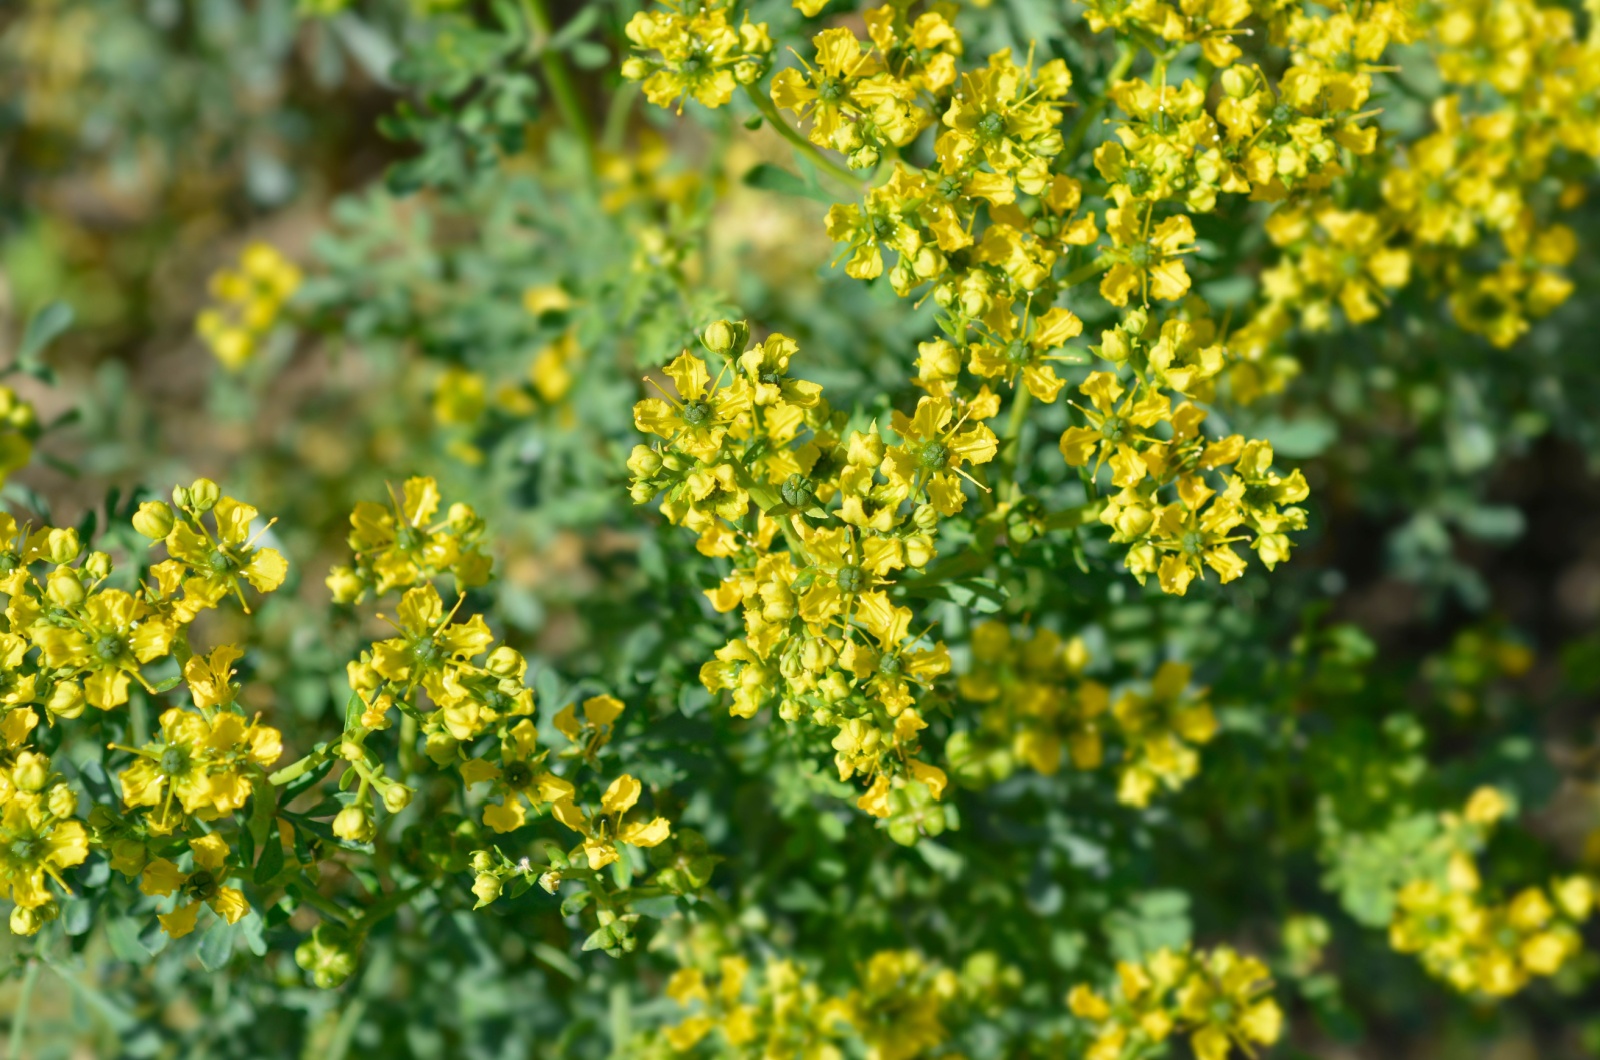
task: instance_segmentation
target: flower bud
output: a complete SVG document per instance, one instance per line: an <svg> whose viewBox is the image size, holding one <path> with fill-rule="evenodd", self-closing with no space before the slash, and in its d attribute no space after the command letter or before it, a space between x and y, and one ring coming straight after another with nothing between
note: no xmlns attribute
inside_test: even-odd
<svg viewBox="0 0 1600 1060"><path fill-rule="evenodd" d="M498 877L491 874L481 874L475 877L472 890L478 900L474 908L482 908L494 902L500 895L502 888L502 882Z"/></svg>
<svg viewBox="0 0 1600 1060"><path fill-rule="evenodd" d="M909 537L905 541L906 559L908 566L914 569L921 569L936 556L936 549L931 539L925 535L920 534Z"/></svg>
<svg viewBox="0 0 1600 1060"><path fill-rule="evenodd" d="M819 684L819 691L831 702L837 702L847 698L851 691L850 686L842 672L832 671ZM875 736L877 730L871 730Z"/></svg>
<svg viewBox="0 0 1600 1060"><path fill-rule="evenodd" d="M702 345L710 352L724 356L742 350L748 339L749 333L748 324L742 321L737 322L724 319L715 321L707 326L701 338Z"/></svg>
<svg viewBox="0 0 1600 1060"><path fill-rule="evenodd" d="M548 893L555 894L561 885L562 879L561 873L554 870L543 872L538 878L539 886Z"/></svg>
<svg viewBox="0 0 1600 1060"><path fill-rule="evenodd" d="M947 263L945 256L932 244L923 247L916 255L913 264L913 271L920 280L928 280L940 274L945 270Z"/></svg>
<svg viewBox="0 0 1600 1060"><path fill-rule="evenodd" d="M433 732L428 734L425 741L424 752L431 761L441 768L445 767L455 760L459 749L459 742L445 732Z"/></svg>
<svg viewBox="0 0 1600 1060"><path fill-rule="evenodd" d="M353 944L342 932L324 925L316 929L312 937L295 949L295 961L301 968L311 973L313 981L320 989L332 989L343 983L356 968L356 956Z"/></svg>
<svg viewBox="0 0 1600 1060"><path fill-rule="evenodd" d="M639 444L634 447L627 462L627 467L635 477L645 479L654 476L661 468L663 464L661 455L648 445Z"/></svg>
<svg viewBox="0 0 1600 1060"><path fill-rule="evenodd" d="M1242 99L1251 94L1252 86L1252 79L1249 74L1244 68L1233 66L1224 71L1221 76L1221 82L1224 92L1233 99Z"/></svg>
<svg viewBox="0 0 1600 1060"><path fill-rule="evenodd" d="M1107 329L1102 334L1102 341L1096 352L1104 359L1115 363L1119 363L1127 359L1131 352L1131 344L1126 334L1121 329Z"/></svg>
<svg viewBox="0 0 1600 1060"><path fill-rule="evenodd" d="M370 841L375 834L375 826L365 810L360 805L350 805L341 810L333 822L333 830L336 836L348 842L363 843Z"/></svg>
<svg viewBox="0 0 1600 1060"><path fill-rule="evenodd" d="M880 153L876 147L869 144L852 151L848 155L846 161L849 168L853 170L867 169L877 165L880 158Z"/></svg>
<svg viewBox="0 0 1600 1060"><path fill-rule="evenodd" d="M12 783L21 791L35 793L41 791L49 778L51 765L48 757L36 752L22 751L18 755L12 770Z"/></svg>
<svg viewBox="0 0 1600 1060"><path fill-rule="evenodd" d="M369 656L364 652L362 657L347 663L347 678L352 690L364 693L371 692L381 687L384 681L373 665Z"/></svg>
<svg viewBox="0 0 1600 1060"><path fill-rule="evenodd" d="M414 794L413 790L401 783L391 783L382 790L382 799L386 810L392 814L401 812L409 805Z"/></svg>
<svg viewBox="0 0 1600 1060"><path fill-rule="evenodd" d="M130 877L139 875L149 860L149 853L145 844L137 840L128 838L113 839L110 845L111 867Z"/></svg>
<svg viewBox="0 0 1600 1060"><path fill-rule="evenodd" d="M485 668L497 677L504 678L520 679L525 675L527 666L526 661L522 654L509 646L501 645L490 652L485 662Z"/></svg>
<svg viewBox="0 0 1600 1060"><path fill-rule="evenodd" d="M60 565L69 563L76 558L81 550L81 546L76 529L50 529L45 540L45 556L53 563Z"/></svg>
<svg viewBox="0 0 1600 1060"><path fill-rule="evenodd" d="M480 874L489 872L493 866L493 856L488 850L479 850L473 852L470 859L470 866L475 873Z"/></svg>
<svg viewBox="0 0 1600 1060"><path fill-rule="evenodd" d="M1135 308L1127 313L1124 318L1122 326L1128 335L1135 337L1143 335L1147 328L1149 320L1148 314L1143 308Z"/></svg>
<svg viewBox="0 0 1600 1060"><path fill-rule="evenodd" d="M109 554L99 551L94 551L87 556L81 568L83 574L92 580L97 582L109 577L113 568L112 560Z"/></svg>
<svg viewBox="0 0 1600 1060"><path fill-rule="evenodd" d="M938 525L940 515L938 511L933 505L924 503L916 508L912 517L913 524L920 530L927 532L933 531Z"/></svg>
<svg viewBox="0 0 1600 1060"><path fill-rule="evenodd" d="M191 484L188 491L189 505L193 511L202 513L211 510L221 498L220 487L212 480L205 478L200 478Z"/></svg>
<svg viewBox="0 0 1600 1060"><path fill-rule="evenodd" d="M56 684L45 701L46 710L53 716L65 719L73 719L79 717L85 708L86 702L82 687L76 680L67 680Z"/></svg>
<svg viewBox="0 0 1600 1060"><path fill-rule="evenodd" d="M47 805L51 814L58 818L64 819L76 816L79 802L78 796L66 783L58 783L50 789L47 798Z"/></svg>
<svg viewBox="0 0 1600 1060"><path fill-rule="evenodd" d="M46 913L54 910L54 903L50 904L36 908L15 907L10 914L9 925L13 934L20 936L32 936L52 917Z"/></svg>
<svg viewBox="0 0 1600 1060"><path fill-rule="evenodd" d="M47 577L46 596L59 607L71 609L81 605L85 598L85 591L75 570L69 567L59 567Z"/></svg>
<svg viewBox="0 0 1600 1060"><path fill-rule="evenodd" d="M838 651L823 638L810 638L805 641L801 650L802 664L809 670L815 673L820 673L835 663L838 658Z"/></svg>
<svg viewBox="0 0 1600 1060"><path fill-rule="evenodd" d="M154 500L142 503L131 520L135 530L145 537L153 541L164 539L172 530L175 520L171 507L162 501Z"/></svg>

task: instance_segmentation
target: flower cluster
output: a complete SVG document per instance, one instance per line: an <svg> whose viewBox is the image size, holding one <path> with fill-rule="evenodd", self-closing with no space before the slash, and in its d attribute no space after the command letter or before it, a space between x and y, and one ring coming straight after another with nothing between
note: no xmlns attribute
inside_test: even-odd
<svg viewBox="0 0 1600 1060"><path fill-rule="evenodd" d="M971 960L961 974L941 967L914 950L877 951L858 970L856 983L846 991L828 994L793 961L770 959L756 976L743 957L722 957L711 975L695 966L679 969L667 984L666 994L690 1014L658 1033L665 1057L689 1054L714 1037L719 1056L832 1058L844 1056L853 1045L873 1060L912 1060L945 1043L950 1033L942 1020L953 1004L982 989L983 959ZM647 1045L638 1050L640 1055L656 1055Z"/></svg>
<svg viewBox="0 0 1600 1060"><path fill-rule="evenodd" d="M302 283L302 271L271 245L257 242L245 247L237 268L222 269L211 277L210 294L217 304L202 311L196 319L196 330L222 364L233 371L239 369L253 358L282 315L284 306Z"/></svg>
<svg viewBox="0 0 1600 1060"><path fill-rule="evenodd" d="M640 401L634 410L637 428L660 441L636 447L629 461L636 503L658 498L665 518L698 533L701 553L732 560L733 571L705 593L717 611L742 611L745 633L718 650L700 674L707 689L730 693L732 714L748 718L769 705L788 723L804 720L836 731L831 740L840 779L863 776L871 786L858 805L879 818L897 817L908 783L940 796L946 780L941 770L916 758L919 732L928 725L917 706L920 693L951 666L946 648L913 628L914 612L890 599L899 575L923 570L935 556L939 520L959 513L967 502L962 483L995 455L998 440L981 421L995 414L992 394L961 402L944 396L924 396L911 416L895 411L887 434L876 424L850 431L847 417L830 409L817 386L787 374L797 344L779 334L746 349L746 326L719 321L706 330L705 348L726 360L715 379L703 360L686 352L665 369L674 391Z"/></svg>
<svg viewBox="0 0 1600 1060"><path fill-rule="evenodd" d="M1353 128L1364 93L1348 86L1352 73L1301 74L1293 104L1277 104L1259 69L1225 71L1251 98L1211 115L1199 86L1115 80L1106 95L1125 116L1092 158L1103 184L1105 242L1092 258L1085 249L1102 238L1094 212L1083 212L1085 181L1061 131L1071 76L1060 61L1019 65L1003 50L974 72L913 86L895 74L895 46L920 26L897 4L869 11L870 42L837 27L816 36L817 68L781 71L772 84L773 101L811 119L813 142L847 152L852 165L872 165L881 149L903 147L940 114L932 166L920 169L898 160L859 203L839 203L827 215L828 234L845 245L846 272L865 281L885 274L900 295L925 290L942 310L940 326L949 338L924 345L917 383L936 396L980 402L992 386L1011 390L1014 416L1026 416L1029 401L1055 402L1066 383L1059 370L1098 355L1107 369L1080 383L1080 422L1062 438L1067 462L1087 469L1091 489L1111 457L1112 485L1124 492L1105 511L1115 542L1129 544L1128 567L1139 580L1154 572L1164 592L1180 594L1209 567L1225 582L1243 573L1244 563L1230 546L1242 526L1254 531L1252 543L1269 569L1289 553L1289 533L1303 527L1303 512L1276 507L1304 499L1304 480L1271 472L1271 448L1251 442L1256 478L1289 484L1274 501L1259 490L1243 503L1244 485L1203 482L1243 453L1246 438L1207 436L1205 404L1216 399L1219 380L1240 358L1206 303L1194 295L1185 259L1194 251L1195 229L1188 212L1212 212L1221 192L1285 199L1290 157L1318 171L1301 183L1324 185L1337 173L1344 149L1371 151L1372 131ZM1156 37L1200 46L1229 65L1239 55L1230 38L1249 8L1230 4L1189 12L1154 4L1128 6ZM1084 323L1066 304L1074 287L1097 275L1102 299L1127 311L1096 347L1074 348ZM1364 261L1381 285L1405 266L1381 255ZM1376 237L1358 224L1345 224L1352 252L1369 251ZM959 36L940 20L941 54L961 55ZM1346 283L1329 297L1369 298L1368 287ZM1326 275L1338 265L1321 260L1310 271ZM1305 126L1299 138L1289 137L1286 121ZM1224 139L1225 114L1239 131ZM1151 309L1151 301L1178 303L1170 310Z"/></svg>
<svg viewBox="0 0 1600 1060"><path fill-rule="evenodd" d="M1170 661L1160 666L1148 689L1126 688L1114 698L1105 684L1081 676L1091 660L1083 640L1075 637L1065 642L1051 630L1037 630L1027 641L1016 638L1005 624L985 621L972 631L972 669L958 678L959 695L979 708L976 728L952 736L945 749L961 782L983 785L1005 779L1020 763L1044 775L1055 775L1066 758L1076 770L1096 770L1106 760L1108 737L1118 769L1118 800L1142 808L1159 787L1178 790L1199 771L1196 747L1210 741L1218 727L1202 689L1190 689L1190 667Z"/></svg>
<svg viewBox="0 0 1600 1060"><path fill-rule="evenodd" d="M164 542L168 558L149 567L132 591L108 585L115 572L110 554L86 550L73 529L19 527L12 515L0 514L0 590L9 598L0 643L0 737L5 741L0 756L0 880L13 903L11 930L31 935L60 911L50 883L69 894L63 874L97 849L126 877L139 877L144 894L178 897L173 909L159 918L171 936L192 932L201 902L232 924L249 911L242 894L224 883L239 866L224 832L244 809L283 750L279 733L239 707L233 667L243 652L226 643L201 656L190 647L189 628L198 616L232 595L248 610L243 586L268 594L283 584L288 568L280 553L256 544L257 509L224 495L205 478L173 491L173 503L146 501L132 518L135 529L156 544ZM183 685L191 702L164 710L156 737L137 746L112 745L130 757L117 773L121 801L96 804L86 822L78 817L79 795L30 743L42 713L52 721L80 719L87 708L120 716L135 685L151 698Z"/></svg>
<svg viewBox="0 0 1600 1060"><path fill-rule="evenodd" d="M400 496L391 496L389 506L366 501L358 502L351 513L348 541L355 563L335 566L325 581L337 604L359 604L369 593L380 596L396 589L408 589L450 574L458 591L480 586L488 581L493 561L480 550L485 525L470 506L455 502L438 518L442 501L437 482L433 478L417 477L405 481Z"/></svg>
<svg viewBox="0 0 1600 1060"><path fill-rule="evenodd" d="M587 946L616 954L633 950L631 888L611 883L600 871L628 855L623 847L661 852L661 868L650 881L657 893L689 894L704 885L710 873L702 839L686 830L670 849L664 846L674 833L667 817L639 812L644 785L627 772L605 780L597 771L625 706L604 694L557 711L552 723L570 745L557 754L540 745L526 657L495 637L481 614L461 616L464 594L448 608L433 582L449 574L460 587L488 581L491 559L476 548L484 526L467 504L452 504L444 521L429 526L442 503L436 481L420 477L407 480L392 509L359 501L351 518L356 566L336 568L328 583L346 600L358 601L370 590L376 598L403 589L390 622L397 636L376 642L347 666L353 698L342 737L327 753L349 764L340 786L356 789L333 821L333 834L348 843L366 844L378 833L377 805L392 815L405 810L416 792L406 762L423 758L460 775L466 810L474 807L491 837L508 836L545 819L554 820L573 844L545 837L538 842L539 858L509 855L499 846L487 846L470 853L478 909L506 894L521 895L535 882L554 895L570 880L577 909L592 901L599 923ZM400 754L390 759L383 737L400 720Z"/></svg>
<svg viewBox="0 0 1600 1060"><path fill-rule="evenodd" d="M1116 983L1108 995L1083 984L1076 985L1067 998L1071 1013L1090 1027L1094 1040L1083 1055L1088 1060L1121 1060L1125 1057L1148 1055L1174 1035L1186 1034L1198 1060L1226 1060L1236 1046L1246 1057L1255 1056L1255 1047L1275 1044L1282 1032L1283 1014L1271 994L1273 982L1266 964L1224 945L1198 952L1161 949L1139 962L1118 962Z"/></svg>
<svg viewBox="0 0 1600 1060"><path fill-rule="evenodd" d="M1494 825L1510 812L1510 802L1494 787L1476 790L1460 814L1441 814L1443 829L1436 842L1438 857L1427 859L1443 868L1405 881L1396 895L1389 933L1391 946L1399 952L1416 954L1428 972L1462 992L1504 997L1522 990L1534 977L1553 976L1582 949L1581 929L1596 907L1596 885L1585 875L1553 879L1547 887L1529 886L1504 901L1487 900L1473 853L1482 847Z"/></svg>
<svg viewBox="0 0 1600 1060"><path fill-rule="evenodd" d="M647 55L629 57L622 66L622 75L629 80L642 81L646 98L658 106L681 106L690 97L707 107L717 107L729 102L737 86L754 84L768 73L773 46L765 23L752 23L744 18L737 27L730 21L730 0L667 0L656 10L637 12L624 31L631 45Z"/></svg>

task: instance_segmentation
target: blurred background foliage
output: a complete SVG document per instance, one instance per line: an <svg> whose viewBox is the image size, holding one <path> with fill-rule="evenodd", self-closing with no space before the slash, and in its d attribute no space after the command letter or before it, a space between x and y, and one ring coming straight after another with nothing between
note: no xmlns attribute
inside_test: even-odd
<svg viewBox="0 0 1600 1060"><path fill-rule="evenodd" d="M793 336L837 408L907 407L914 352L933 318L834 269L814 176L748 109L658 111L616 76L631 0L538 4L365 0L333 11L282 0L15 0L0 14L0 345L17 352L30 321L62 302L72 325L8 379L39 411L38 454L4 489L7 506L71 525L129 495L207 474L273 516L292 579L250 625L247 695L299 751L340 724L346 663L374 631L328 605L322 574L343 556L350 506L415 473L436 476L487 520L501 581L481 599L492 625L531 657L542 721L575 695L613 692L642 716L622 754L672 794L721 859L713 887L735 916L720 929L842 976L882 946L915 946L955 967L980 948L1021 971L961 1033L968 1056L1061 1056L1067 987L1163 944L1229 941L1270 956L1292 1023L1280 1056L1325 1057L1600 1057L1592 952L1547 985L1491 1010L1449 994L1385 942L1384 876L1417 852L1406 825L1490 781L1516 790L1526 828L1495 840L1490 863L1511 881L1600 860L1600 480L1600 205L1575 210L1577 294L1507 351L1453 327L1434 293L1410 289L1376 324L1296 342L1302 374L1230 426L1266 438L1311 481L1311 529L1291 564L1177 599L1138 589L1092 539L1082 568L1060 541L1008 572L998 618L1065 613L1090 648L1090 674L1108 683L1148 676L1165 657L1192 660L1223 721L1196 783L1145 812L1118 806L1100 777L1020 775L958 798L959 829L902 849L844 804L803 738L770 738L715 709L694 674L728 627L699 597L713 577L685 538L627 500L625 469L640 371L665 364L720 315ZM221 962L176 943L157 955L65 916L30 1004L26 1056L610 1056L674 1010L659 994L689 929L679 917L622 960L584 952L542 891L471 913L464 893L421 903L374 934L359 973L337 992L305 985L284 926ZM293 305L303 326L275 329L240 372L219 365L193 329L211 277L256 240L272 243L307 274ZM1079 9L1064 0L1002 0L964 23L971 52L1080 35ZM1049 432L1054 407L1026 447L1041 482L1064 479ZM30 942L7 938L0 1011L11 1011ZM952 604L941 623L962 672L970 617ZM1385 100L1384 125L1417 128L1423 108ZM1256 280L1244 270L1212 300L1244 302ZM776 2L761 13L779 27L800 17Z"/></svg>

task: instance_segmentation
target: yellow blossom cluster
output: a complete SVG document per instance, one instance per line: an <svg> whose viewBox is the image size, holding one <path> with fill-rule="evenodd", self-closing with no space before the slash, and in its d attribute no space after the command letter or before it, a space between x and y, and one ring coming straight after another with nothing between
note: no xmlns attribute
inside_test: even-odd
<svg viewBox="0 0 1600 1060"><path fill-rule="evenodd" d="M1161 949L1139 962L1118 962L1114 988L1105 995L1082 983L1073 988L1067 999L1072 1014L1089 1026L1094 1040L1083 1055L1086 1060L1118 1060L1147 1055L1175 1035L1186 1034L1198 1060L1226 1060L1236 1048L1247 1057L1254 1056L1256 1047L1273 1045L1282 1033L1283 1014L1271 994L1273 982L1268 968L1258 959L1221 946L1196 952Z"/></svg>
<svg viewBox="0 0 1600 1060"><path fill-rule="evenodd" d="M673 387L635 405L636 426L659 440L635 448L629 461L636 503L658 498L665 518L698 533L701 553L730 560L734 570L705 593L717 611L742 611L745 634L727 643L700 671L710 691L730 693L732 714L746 718L771 705L786 722L808 721L831 730L839 778L865 777L871 786L858 805L881 819L903 814L907 781L939 798L945 783L943 771L916 758L918 733L928 725L916 706L919 692L951 667L947 649L913 626L913 611L890 598L899 575L924 569L935 556L939 522L964 508L963 480L994 457L998 441L980 421L993 415L995 398L986 391L970 400L927 395L910 416L895 411L887 435L878 423L850 430L848 416L831 410L817 385L788 375L797 344L777 333L746 349L748 327L724 321L710 325L703 340L708 352L725 359L715 378L703 359L685 352L664 370Z"/></svg>
<svg viewBox="0 0 1600 1060"><path fill-rule="evenodd" d="M1113 79L1106 97L1122 111L1115 137L1094 151L1093 166L1104 180L1106 243L1090 255L1102 232L1093 212L1083 212L1085 184L1070 172L1090 115L1082 116L1069 143L1061 134L1072 77L1062 61L1018 64L1010 51L997 52L980 68L956 75L961 38L938 8L913 17L906 4L890 4L867 11L865 41L843 26L814 37L815 63L780 71L771 84L772 102L810 123L811 142L845 152L852 166L865 168L935 126L933 167L919 170L900 157L860 203L837 203L827 216L828 235L845 246L846 272L866 281L884 274L903 296L922 290L940 307L944 338L922 345L916 382L933 396L986 407L993 387L1012 391L1013 417L1020 426L1030 401L1055 402L1066 384L1057 367L1090 361L1090 349L1072 347L1084 324L1061 300L1075 286L1100 274L1099 294L1116 307L1136 306L1092 348L1107 367L1080 384L1080 422L1061 438L1067 462L1086 469L1091 490L1108 461L1118 495L1102 514L1139 580L1156 573L1163 591L1180 594L1209 568L1225 583L1245 570L1232 542L1248 539L1269 568L1289 554L1289 532L1303 528L1304 512L1277 507L1305 499L1304 480L1272 471L1271 447L1236 436L1212 438L1203 429L1218 381L1237 357L1206 303L1193 295L1184 258L1194 250L1195 230L1188 213L1215 210L1219 191L1284 198L1292 157L1322 185L1339 172L1339 150L1371 150L1374 128L1354 128L1363 93L1344 84L1358 74L1304 70L1291 76L1293 103L1278 103L1258 68L1248 79L1255 97L1213 117L1200 85ZM1212 61L1227 67L1239 56L1231 37L1249 5L1134 5L1100 26L1147 32L1178 47L1198 42ZM1303 128L1297 139L1271 111L1285 108ZM1250 444L1244 474L1221 477ZM1151 300L1178 304L1165 312L1150 309Z"/></svg>
<svg viewBox="0 0 1600 1060"><path fill-rule="evenodd" d="M1274 31L1290 48L1297 66L1351 93L1354 107L1364 103L1387 43L1415 43L1429 50L1447 92L1431 105L1431 132L1390 151L1361 151L1361 174L1372 193L1355 200L1347 191L1320 185L1297 190L1268 221L1269 236L1282 250L1282 260L1263 275L1264 301L1238 340L1259 350L1282 336L1297 322L1311 330L1329 328L1334 304L1355 324L1376 316L1388 293L1405 285L1414 270L1424 278L1431 293L1443 293L1458 324L1504 348L1571 295L1572 283L1561 271L1576 254L1576 237L1554 217L1583 199L1574 167L1600 155L1600 120L1596 120L1595 38L1579 39L1571 11L1520 0L1473 0L1443 5L1359 5L1320 24L1303 13L1274 21ZM1248 110L1253 83L1234 69L1223 75L1228 96ZM1350 74L1329 75L1342 64Z"/></svg>
<svg viewBox="0 0 1600 1060"><path fill-rule="evenodd" d="M1159 787L1177 791L1199 771L1197 747L1211 741L1218 727L1203 690L1189 688L1190 667L1176 662L1163 663L1147 689L1126 688L1114 698L1106 685L1082 676L1091 659L1082 638L1066 640L1043 628L1024 641L1001 622L984 622L972 630L972 668L959 676L957 686L961 697L979 708L975 729L952 736L945 749L959 781L983 785L1007 778L1020 764L1046 775L1055 775L1066 758L1076 770L1093 770L1105 763L1109 736L1119 771L1118 801L1143 808Z"/></svg>
<svg viewBox="0 0 1600 1060"><path fill-rule="evenodd" d="M660 1032L661 1056L682 1055L715 1034L721 1057L793 1057L808 1060L839 1060L848 1055L864 1055L871 1060L914 1060L948 1040L948 1032L940 1017L972 985L913 950L887 950L874 953L858 970L857 984L841 994L828 994L793 961L770 959L756 977L742 957L722 957L710 977L699 967L682 968L667 982L666 995L690 1013ZM646 1047L639 1054L657 1056L657 1051Z"/></svg>
<svg viewBox="0 0 1600 1060"><path fill-rule="evenodd" d="M302 283L302 271L268 243L256 242L246 247L236 268L225 268L214 274L210 282L210 292L215 304L202 311L196 319L196 330L222 364L230 370L240 369L254 357L263 341L280 319L285 304Z"/></svg>
<svg viewBox="0 0 1600 1060"><path fill-rule="evenodd" d="M13 904L11 930L30 935L60 911L50 884L68 894L62 871L84 862L91 848L103 849L113 869L140 880L144 894L177 899L159 921L175 938L193 931L201 902L231 923L249 911L241 893L225 882L238 867L223 831L244 808L282 751L280 735L239 708L232 666L243 654L227 643L202 656L190 648L189 626L232 594L247 608L243 585L267 594L283 584L288 566L277 550L259 546L258 510L223 494L215 483L202 479L173 491L173 503L146 501L133 517L134 529L167 552L130 591L108 585L114 573L110 554L86 550L73 529L19 527L12 515L0 514L0 592L7 597L4 632L0 632L0 739L0 881ZM112 748L132 757L117 774L121 803L95 805L86 822L78 818L79 796L30 743L42 712L53 723L80 718L88 706L108 713L126 708L135 682L152 697L184 685L192 702L163 711L156 736L139 746Z"/></svg>
<svg viewBox="0 0 1600 1060"><path fill-rule="evenodd" d="M1486 786L1473 794L1460 814L1441 814L1442 831L1435 844L1441 857L1425 860L1442 863L1443 870L1408 879L1398 891L1389 932L1391 946L1399 952L1416 954L1428 972L1462 992L1503 998L1522 990L1533 978L1552 976L1582 950L1582 926L1596 908L1596 884L1582 875L1553 879L1547 887L1528 886L1502 902L1487 899L1473 854L1482 847L1494 825L1510 812L1510 803L1500 791Z"/></svg>
<svg viewBox="0 0 1600 1060"><path fill-rule="evenodd" d="M336 603L357 604L370 593L380 596L396 589L409 589L450 573L459 591L486 584L493 561L479 549L485 525L465 504L452 504L439 519L441 498L436 480L416 476L405 483L399 497L391 496L389 506L359 501L351 514L348 541L355 563L335 566L325 581Z"/></svg>
<svg viewBox="0 0 1600 1060"><path fill-rule="evenodd" d="M751 23L746 17L736 27L729 18L734 4L728 0L666 0L653 10L636 13L624 29L629 42L647 55L631 57L624 62L621 74L629 80L642 81L646 98L658 106L681 106L690 97L711 108L728 103L738 85L756 83L768 72L773 45L765 23Z"/></svg>
<svg viewBox="0 0 1600 1060"><path fill-rule="evenodd" d="M470 505L453 503L444 522L430 524L443 502L434 478L408 479L392 509L359 501L351 517L356 567L337 567L328 582L338 596L354 602L370 588L377 598L403 589L390 622L396 635L376 642L347 667L354 698L343 735L331 752L349 764L345 784L356 792L336 817L332 832L345 841L365 844L377 833L377 804L396 814L410 804L414 790L393 777L405 768L391 766L373 738L400 723L401 761L418 751L440 769L455 769L493 834L512 834L538 818L550 817L579 838L574 847L544 843L541 862L507 856L498 847L475 852L472 859L478 908L497 900L508 883L519 892L536 880L553 894L567 877L585 880L598 895L604 939L595 946L616 952L634 948L628 919L618 919L597 873L623 856L618 845L655 849L673 833L666 817L637 813L644 786L625 772L604 785L579 774L595 770L625 705L605 694L559 711L553 724L571 745L556 756L569 764L561 767L539 742L525 656L495 638L481 614L460 617L464 594L448 609L433 582L450 573L460 587L488 581L491 559L476 548L484 525ZM680 893L704 884L705 872L679 872L675 886ZM584 797L592 785L598 797Z"/></svg>

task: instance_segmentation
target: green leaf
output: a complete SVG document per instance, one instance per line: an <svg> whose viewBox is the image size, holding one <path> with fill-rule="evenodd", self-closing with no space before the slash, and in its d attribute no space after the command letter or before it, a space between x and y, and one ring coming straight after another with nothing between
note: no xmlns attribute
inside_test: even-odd
<svg viewBox="0 0 1600 1060"><path fill-rule="evenodd" d="M636 900L630 906L631 910L645 916L657 919L665 919L678 913L680 908L677 896L664 895Z"/></svg>
<svg viewBox="0 0 1600 1060"><path fill-rule="evenodd" d="M255 866L252 878L259 885L265 885L280 873L285 863L284 849L281 839L275 835L263 844L259 860Z"/></svg>
<svg viewBox="0 0 1600 1060"><path fill-rule="evenodd" d="M23 371L52 384L55 378L53 371L39 360L40 356L49 345L69 328L75 317L72 307L63 301L54 301L41 308L29 321L18 349L16 365Z"/></svg>
<svg viewBox="0 0 1600 1060"><path fill-rule="evenodd" d="M550 37L546 45L547 50L564 50L588 35L599 22L601 13L598 6L588 5Z"/></svg>
<svg viewBox="0 0 1600 1060"><path fill-rule="evenodd" d="M107 942L114 956L119 960L135 964L146 964L152 958L152 953L139 938L143 925L133 918L120 917L110 921L106 928Z"/></svg>
<svg viewBox="0 0 1600 1060"><path fill-rule="evenodd" d="M197 956L202 967L209 971L217 971L225 967L231 957L235 938L237 933L237 927L218 916L211 927L203 933L197 952Z"/></svg>
<svg viewBox="0 0 1600 1060"><path fill-rule="evenodd" d="M942 598L947 599L959 606L980 614L997 613L1008 598L1008 593L993 580L978 578L949 584L943 587Z"/></svg>
<svg viewBox="0 0 1600 1060"><path fill-rule="evenodd" d="M599 949L608 949L615 945L615 939L610 925L603 925L587 937L582 946L582 950L587 952Z"/></svg>
<svg viewBox="0 0 1600 1060"><path fill-rule="evenodd" d="M825 191L813 183L808 183L795 174L769 163L759 163L744 174L743 181L747 186L780 194L809 199L831 205L837 203L837 197Z"/></svg>
<svg viewBox="0 0 1600 1060"><path fill-rule="evenodd" d="M1310 459L1323 453L1338 437L1337 425L1330 419L1315 414L1301 416L1291 420L1272 418L1261 423L1257 429L1262 437L1272 444L1275 456L1290 459Z"/></svg>
<svg viewBox="0 0 1600 1060"><path fill-rule="evenodd" d="M365 711L366 705L359 694L352 691L346 703L344 722L345 729L348 731L359 726L361 716Z"/></svg>

